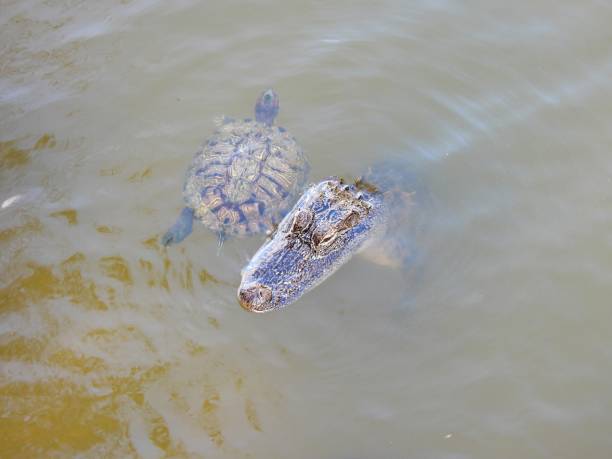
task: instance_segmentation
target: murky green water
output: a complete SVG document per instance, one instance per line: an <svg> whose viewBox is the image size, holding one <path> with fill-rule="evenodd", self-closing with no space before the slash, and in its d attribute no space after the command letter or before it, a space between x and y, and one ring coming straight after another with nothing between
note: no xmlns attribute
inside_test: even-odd
<svg viewBox="0 0 612 459"><path fill-rule="evenodd" d="M2 456L13 457L400 458L610 457L612 453L612 282L612 8L605 2L498 2L476 1L296 2L0 1L0 380ZM243 312L234 299L241 269L262 239L228 241L218 255L215 236L200 227L181 245L163 251L155 241L179 213L183 173L199 143L211 132L216 115L249 115L257 92L271 85L281 96L280 123L295 135L311 159L313 181L332 174L356 176L376 160L401 156L409 159L429 189L428 230L417 240L421 255L411 271L403 273L354 259L323 285L286 310L261 316Z"/></svg>

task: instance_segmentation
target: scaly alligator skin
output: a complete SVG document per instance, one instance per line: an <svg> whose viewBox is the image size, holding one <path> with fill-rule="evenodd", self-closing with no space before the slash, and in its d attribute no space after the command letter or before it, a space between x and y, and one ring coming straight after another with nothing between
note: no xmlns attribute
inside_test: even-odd
<svg viewBox="0 0 612 459"><path fill-rule="evenodd" d="M355 184L347 185L340 178L332 177L310 187L281 222L272 238L259 249L242 273L242 280L237 296L242 307L253 312L265 312L282 308L292 303L326 279L355 254L380 238L384 231L389 214L383 194L375 186L359 180Z"/></svg>

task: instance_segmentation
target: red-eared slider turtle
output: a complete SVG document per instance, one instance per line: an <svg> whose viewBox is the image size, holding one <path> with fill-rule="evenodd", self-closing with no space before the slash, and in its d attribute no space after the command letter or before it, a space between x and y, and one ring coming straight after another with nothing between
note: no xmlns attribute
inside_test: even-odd
<svg viewBox="0 0 612 459"><path fill-rule="evenodd" d="M274 235L257 252L242 272L242 279L238 292L238 300L245 309L255 312L265 312L282 308L294 302L307 292L329 277L355 254L361 252L378 264L395 267L406 266L413 257L412 245L415 223L414 203L420 201L419 191L410 188L406 173L395 164L383 164L373 167L364 177L349 185L334 176L308 188L282 221Z"/></svg>
<svg viewBox="0 0 612 459"><path fill-rule="evenodd" d="M273 90L269 89L260 94L255 106L255 119L236 120L224 118L218 128L195 155L186 173L183 194L186 205L177 221L160 239L164 246L179 243L191 233L193 219L197 219L217 234L220 242L229 236L242 236L268 232L273 230L294 202L304 185L309 167L303 151L292 136L283 128L272 124L279 110L279 98Z"/></svg>

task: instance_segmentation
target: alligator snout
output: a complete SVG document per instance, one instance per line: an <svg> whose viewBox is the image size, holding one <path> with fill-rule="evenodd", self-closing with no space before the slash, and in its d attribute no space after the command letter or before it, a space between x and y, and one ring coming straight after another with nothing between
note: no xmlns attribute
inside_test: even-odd
<svg viewBox="0 0 612 459"><path fill-rule="evenodd" d="M274 309L272 302L273 295L271 289L263 284L256 283L251 285L240 286L238 293L238 299L241 306L248 311L261 313Z"/></svg>

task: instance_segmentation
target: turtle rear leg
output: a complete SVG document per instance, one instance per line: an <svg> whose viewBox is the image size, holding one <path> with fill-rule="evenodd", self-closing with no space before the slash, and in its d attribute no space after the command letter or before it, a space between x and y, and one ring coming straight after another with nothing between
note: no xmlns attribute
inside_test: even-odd
<svg viewBox="0 0 612 459"><path fill-rule="evenodd" d="M186 207L181 211L180 216L174 224L162 237L160 242L163 246L167 246L179 243L187 237L192 232L193 218L193 209Z"/></svg>

